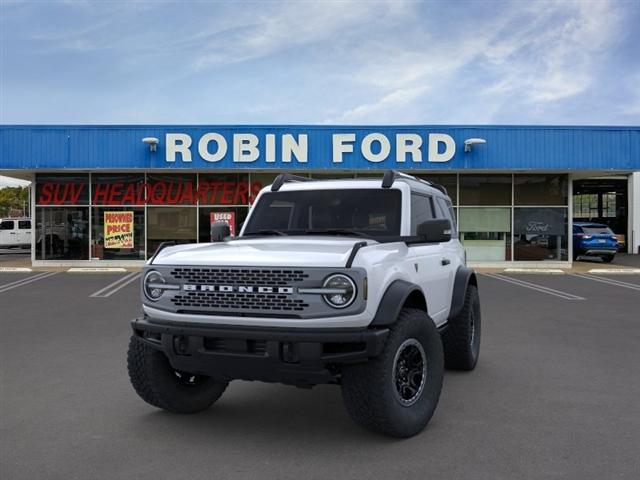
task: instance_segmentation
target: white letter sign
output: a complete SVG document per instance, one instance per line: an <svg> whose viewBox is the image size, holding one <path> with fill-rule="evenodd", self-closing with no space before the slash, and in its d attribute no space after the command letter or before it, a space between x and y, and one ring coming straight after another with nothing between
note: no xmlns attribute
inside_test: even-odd
<svg viewBox="0 0 640 480"><path fill-rule="evenodd" d="M192 143L192 140L190 136L186 134L176 133L167 133L165 138L166 144L166 162L175 162L176 153L180 153L182 157L182 162L191 162L191 153L189 149Z"/></svg>

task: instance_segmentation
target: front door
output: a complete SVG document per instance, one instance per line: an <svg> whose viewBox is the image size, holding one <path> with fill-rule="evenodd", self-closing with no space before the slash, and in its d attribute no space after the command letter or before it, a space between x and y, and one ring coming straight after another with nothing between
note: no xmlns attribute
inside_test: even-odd
<svg viewBox="0 0 640 480"><path fill-rule="evenodd" d="M416 271L417 284L422 288L427 300L427 306L429 314L438 325L445 321L448 311L451 295L449 286L451 267L446 261L444 249L442 244L424 244L422 245L412 245L409 249L409 253L408 260L413 264Z"/></svg>
<svg viewBox="0 0 640 480"><path fill-rule="evenodd" d="M16 245L18 241L16 232L15 227L15 220L3 220L0 224L0 245L7 246L11 246Z"/></svg>
<svg viewBox="0 0 640 480"><path fill-rule="evenodd" d="M22 245L31 245L31 237L32 233L31 228L31 220L18 220L18 230L17 228L18 235L18 242Z"/></svg>

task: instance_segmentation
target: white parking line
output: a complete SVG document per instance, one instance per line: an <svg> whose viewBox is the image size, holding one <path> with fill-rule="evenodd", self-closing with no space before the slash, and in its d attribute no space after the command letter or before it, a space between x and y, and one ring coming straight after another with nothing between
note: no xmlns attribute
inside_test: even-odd
<svg viewBox="0 0 640 480"><path fill-rule="evenodd" d="M127 275L115 281L103 288L97 291L90 295L90 297L98 297L103 298L108 297L115 293L127 285L131 283L139 278L141 274L138 272L132 272Z"/></svg>
<svg viewBox="0 0 640 480"><path fill-rule="evenodd" d="M498 274L493 274L485 273L483 275L512 284L554 296L567 300L586 300L585 298L565 292L564 292L540 285L509 277Z"/></svg>
<svg viewBox="0 0 640 480"><path fill-rule="evenodd" d="M43 272L38 274L16 281L6 284L0 286L0 293L2 293L22 286L42 279L47 278L54 275L59 272Z"/></svg>
<svg viewBox="0 0 640 480"><path fill-rule="evenodd" d="M573 276L582 278L615 286L631 289L636 291L640 291L640 285L620 281L616 279L612 279L582 274L573 274Z"/></svg>

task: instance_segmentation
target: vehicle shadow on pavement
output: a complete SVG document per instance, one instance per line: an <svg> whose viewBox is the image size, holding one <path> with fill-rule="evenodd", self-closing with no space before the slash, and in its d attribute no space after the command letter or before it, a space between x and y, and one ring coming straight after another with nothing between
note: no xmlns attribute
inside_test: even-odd
<svg viewBox="0 0 640 480"><path fill-rule="evenodd" d="M177 434L184 434L184 440L196 438L199 443L205 439L211 442L229 442L236 438L251 438L255 441L286 444L292 441L301 442L311 441L335 445L335 442L349 444L356 440L384 444L393 443L397 441L362 429L352 422L343 406L340 388L336 386L317 386L310 390L300 390L293 387L281 385L269 385L247 382L235 381L229 387L221 399L205 412L193 415L179 415L159 410L151 410L146 414L132 418L138 432L145 431L152 436L168 429Z"/></svg>

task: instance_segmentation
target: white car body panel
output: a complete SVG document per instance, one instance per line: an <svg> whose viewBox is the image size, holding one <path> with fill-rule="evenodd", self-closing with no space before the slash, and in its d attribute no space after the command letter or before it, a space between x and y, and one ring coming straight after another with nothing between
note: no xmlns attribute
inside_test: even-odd
<svg viewBox="0 0 640 480"><path fill-rule="evenodd" d="M373 320L386 290L397 279L418 285L425 295L429 315L438 326L446 323L450 312L455 273L465 261L463 248L457 238L441 243L429 243L408 245L404 242L380 243L370 239L340 236L299 236L295 235L233 239L220 243L179 245L165 248L147 264L177 266L294 267L329 267L344 268L356 243L366 241L368 245L357 252L352 265L366 269L368 282L368 298L365 310L356 315L302 319L263 317L227 316L176 313L164 311L147 304L143 305L144 312L151 317L167 321L219 325L301 328L366 328ZM343 189L380 189L380 180L349 180L285 183L279 191ZM402 192L401 236L410 236L411 187L405 182L395 182L392 187ZM271 188L266 186L259 194L255 203ZM253 213L252 209L241 231L241 237Z"/></svg>
<svg viewBox="0 0 640 480"><path fill-rule="evenodd" d="M13 222L13 228L9 229L0 229L0 248L27 246L31 245L32 228L20 228L21 223L28 222L31 224L31 219L22 217L20 218L12 218L0 219L0 224L3 222Z"/></svg>

